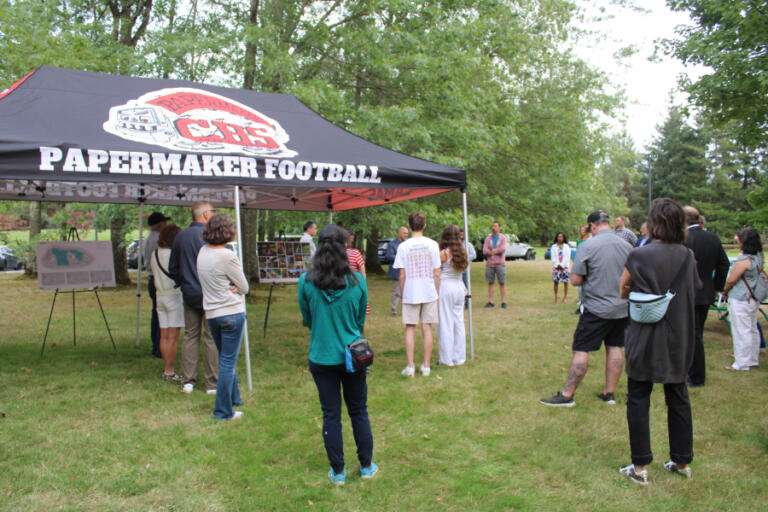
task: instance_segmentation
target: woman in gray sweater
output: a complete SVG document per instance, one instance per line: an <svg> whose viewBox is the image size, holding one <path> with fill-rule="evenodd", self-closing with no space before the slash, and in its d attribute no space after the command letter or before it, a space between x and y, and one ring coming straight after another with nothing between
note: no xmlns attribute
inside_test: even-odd
<svg viewBox="0 0 768 512"><path fill-rule="evenodd" d="M204 228L201 237L207 244L200 249L197 259L197 270L203 294L203 306L211 334L219 353L219 372L213 416L220 420L238 419L243 415L242 411L236 411L232 408L242 404L235 367L239 352L246 315L243 297L249 290L249 285L237 255L225 246L235 235L233 221L227 214L217 213L210 218Z"/></svg>

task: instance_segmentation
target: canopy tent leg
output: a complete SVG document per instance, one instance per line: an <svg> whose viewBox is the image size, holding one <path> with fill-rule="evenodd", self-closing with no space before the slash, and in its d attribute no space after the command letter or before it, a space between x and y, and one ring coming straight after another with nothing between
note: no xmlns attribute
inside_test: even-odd
<svg viewBox="0 0 768 512"><path fill-rule="evenodd" d="M136 319L136 332L135 347L140 347L140 329L141 285L141 272L143 253L142 241L143 239L143 210L144 204L143 189L142 187L141 197L139 197L139 234L138 257L137 282L137 296Z"/></svg>
<svg viewBox="0 0 768 512"><path fill-rule="evenodd" d="M468 300L468 316L470 345L470 360L474 360L474 346L473 329L472 306L471 279L471 273L468 265L467 278ZM465 251L467 243L470 243L470 237L468 227L467 203L465 190L462 190L462 201L464 221L465 245Z"/></svg>
<svg viewBox="0 0 768 512"><path fill-rule="evenodd" d="M247 377L248 389L252 391L253 387L248 334L247 313L247 305L245 296L242 297L246 317L243 332L245 349L245 353ZM234 205L236 216L238 250L238 254L241 264L243 264L243 249L241 225L241 219L239 195L239 186L234 186Z"/></svg>

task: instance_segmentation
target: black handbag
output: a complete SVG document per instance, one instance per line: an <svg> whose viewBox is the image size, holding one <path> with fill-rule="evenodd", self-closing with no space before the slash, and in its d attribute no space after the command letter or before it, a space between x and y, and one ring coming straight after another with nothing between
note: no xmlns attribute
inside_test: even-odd
<svg viewBox="0 0 768 512"><path fill-rule="evenodd" d="M346 368L349 373L365 369L373 364L374 354L367 339L362 338L346 347Z"/></svg>

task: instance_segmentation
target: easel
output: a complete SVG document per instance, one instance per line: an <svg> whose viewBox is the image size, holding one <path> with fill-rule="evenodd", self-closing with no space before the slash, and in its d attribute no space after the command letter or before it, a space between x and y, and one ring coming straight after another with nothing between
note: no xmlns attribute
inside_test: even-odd
<svg viewBox="0 0 768 512"><path fill-rule="evenodd" d="M270 287L267 306L266 308L264 321L263 332L263 337L266 338L268 319L271 304L271 300L275 283L276 282L272 281ZM284 230L280 229L277 240L278 243L284 239Z"/></svg>
<svg viewBox="0 0 768 512"><path fill-rule="evenodd" d="M76 346L76 325L75 294L91 291L91 290L76 290L76 289L61 291L56 287L54 295L47 325L41 348L40 358L43 357L44 351L54 309L56 300L59 293L64 294L72 293L73 334L73 345ZM114 349L116 352L116 346L113 338L96 288L93 288L92 290L95 295L111 341ZM67 241L81 241L76 227L70 227L67 237Z"/></svg>

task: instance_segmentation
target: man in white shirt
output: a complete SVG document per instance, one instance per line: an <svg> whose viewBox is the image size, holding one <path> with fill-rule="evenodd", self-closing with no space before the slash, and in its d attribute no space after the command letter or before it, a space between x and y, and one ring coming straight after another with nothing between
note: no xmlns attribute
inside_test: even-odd
<svg viewBox="0 0 768 512"><path fill-rule="evenodd" d="M311 221L307 221L304 225L304 232L300 240L301 243L308 243L310 246L310 258L313 258L316 248L313 238L317 232L317 226L315 222Z"/></svg>
<svg viewBox="0 0 768 512"><path fill-rule="evenodd" d="M393 267L399 270L399 278L403 316L402 322L405 326L405 342L407 365L402 372L403 376L413 377L415 373L414 360L416 324L421 323L424 349L423 363L420 367L420 371L423 376L429 376L431 355L433 344L432 324L438 323L438 310L437 305L441 263L438 244L423 235L427 220L422 212L414 212L409 217L409 224L413 235L399 245Z"/></svg>

